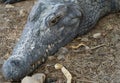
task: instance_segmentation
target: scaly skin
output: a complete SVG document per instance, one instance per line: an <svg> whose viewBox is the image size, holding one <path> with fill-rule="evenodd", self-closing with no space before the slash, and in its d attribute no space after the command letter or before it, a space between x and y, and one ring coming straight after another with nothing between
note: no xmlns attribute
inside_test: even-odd
<svg viewBox="0 0 120 83"><path fill-rule="evenodd" d="M0 1L6 4L11 4L17 2L24 1L22 0L2 0Z"/></svg>
<svg viewBox="0 0 120 83"><path fill-rule="evenodd" d="M32 65L39 61L42 62L44 62L47 58L47 56L52 55L61 47L64 46L76 37L76 36L81 35L87 32L92 28L93 28L99 19L107 14L111 13L112 12L118 12L120 9L120 0L38 0L38 2L36 3L32 9L27 21L26 25L19 42L17 44L13 51L12 56L4 63L2 68L5 79L10 80L14 80L14 81L22 79L25 76L31 72L30 70ZM5 1L9 1L11 0L7 0Z"/></svg>

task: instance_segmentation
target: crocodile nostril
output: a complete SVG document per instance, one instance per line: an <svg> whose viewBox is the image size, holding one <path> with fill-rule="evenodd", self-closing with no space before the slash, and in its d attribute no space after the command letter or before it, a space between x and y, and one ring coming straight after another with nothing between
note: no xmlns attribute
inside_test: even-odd
<svg viewBox="0 0 120 83"><path fill-rule="evenodd" d="M13 60L10 62L12 66L19 66L20 65L20 61L18 60Z"/></svg>

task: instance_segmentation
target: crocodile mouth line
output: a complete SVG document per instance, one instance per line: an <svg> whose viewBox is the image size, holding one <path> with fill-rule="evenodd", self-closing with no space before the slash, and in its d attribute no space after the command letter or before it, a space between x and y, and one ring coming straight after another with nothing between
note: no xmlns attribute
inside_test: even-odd
<svg viewBox="0 0 120 83"><path fill-rule="evenodd" d="M47 58L47 53L50 52L48 51L52 49L52 46L53 48L55 44L51 44L49 45L48 45L45 53L44 56L39 59L34 63L30 65L30 72L26 75L30 76L33 75L34 72L41 66L45 63L48 57Z"/></svg>
<svg viewBox="0 0 120 83"><path fill-rule="evenodd" d="M41 59L35 62L35 63L31 65L30 70L30 72L26 75L30 76L33 75L34 72L41 66L45 63L47 59L43 58L42 57L42 61Z"/></svg>

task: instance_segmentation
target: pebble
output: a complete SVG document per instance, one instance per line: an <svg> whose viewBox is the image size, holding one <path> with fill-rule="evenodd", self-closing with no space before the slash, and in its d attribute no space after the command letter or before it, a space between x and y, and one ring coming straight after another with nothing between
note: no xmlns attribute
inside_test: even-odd
<svg viewBox="0 0 120 83"><path fill-rule="evenodd" d="M64 66L58 63L56 64L55 65L55 69L60 69Z"/></svg>
<svg viewBox="0 0 120 83"><path fill-rule="evenodd" d="M66 83L72 83L71 80L72 82L72 77L71 73L61 64L57 63L54 65L55 69L60 69L64 75L66 77L67 81Z"/></svg>
<svg viewBox="0 0 120 83"><path fill-rule="evenodd" d="M58 55L57 59L60 60L65 60L65 56L63 55Z"/></svg>
<svg viewBox="0 0 120 83"><path fill-rule="evenodd" d="M61 47L58 52L60 55L64 55L68 53L68 49L65 47Z"/></svg>
<svg viewBox="0 0 120 83"><path fill-rule="evenodd" d="M100 33L95 33L94 35L93 33L93 38L98 39L96 38L100 38L102 34Z"/></svg>
<svg viewBox="0 0 120 83"><path fill-rule="evenodd" d="M56 54L58 60L65 60L65 55L67 55L68 51L69 50L65 47L61 47L57 53Z"/></svg>
<svg viewBox="0 0 120 83"><path fill-rule="evenodd" d="M90 41L89 40L88 38L82 38L81 41L86 42Z"/></svg>
<svg viewBox="0 0 120 83"><path fill-rule="evenodd" d="M27 76L24 78L23 79L21 83L40 83L40 82L33 78L28 76Z"/></svg>
<svg viewBox="0 0 120 83"><path fill-rule="evenodd" d="M51 61L56 59L56 57L54 56L49 56L48 59L49 60Z"/></svg>
<svg viewBox="0 0 120 83"><path fill-rule="evenodd" d="M38 81L40 82L38 83L44 83L46 77L45 74L41 73L36 73L38 74L35 74L31 77L37 80Z"/></svg>
<svg viewBox="0 0 120 83"><path fill-rule="evenodd" d="M31 76L33 77L27 76L24 78L23 79L21 83L44 83L46 77L45 74L41 73L38 73L33 75Z"/></svg>
<svg viewBox="0 0 120 83"><path fill-rule="evenodd" d="M11 8L15 8L13 7L15 6L8 4L4 7L9 9Z"/></svg>

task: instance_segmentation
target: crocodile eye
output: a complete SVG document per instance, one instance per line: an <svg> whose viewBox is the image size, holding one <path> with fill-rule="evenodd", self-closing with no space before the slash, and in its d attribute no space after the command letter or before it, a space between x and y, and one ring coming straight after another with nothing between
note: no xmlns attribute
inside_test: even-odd
<svg viewBox="0 0 120 83"><path fill-rule="evenodd" d="M53 18L49 18L47 25L48 23L48 26L52 27L50 26L53 26L58 23L62 16L60 15L56 16L51 17Z"/></svg>

